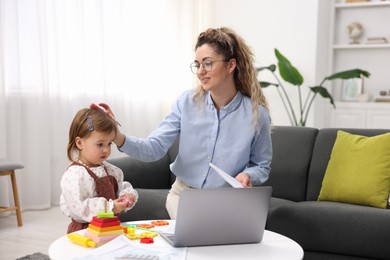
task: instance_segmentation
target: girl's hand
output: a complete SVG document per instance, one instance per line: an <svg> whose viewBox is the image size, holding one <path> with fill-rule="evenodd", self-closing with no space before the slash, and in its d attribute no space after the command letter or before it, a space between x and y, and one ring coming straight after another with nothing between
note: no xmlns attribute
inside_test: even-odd
<svg viewBox="0 0 390 260"><path fill-rule="evenodd" d="M243 172L239 173L236 177L236 181L237 179L242 185L242 186L247 188L252 187L252 185L249 174L245 172Z"/></svg>
<svg viewBox="0 0 390 260"><path fill-rule="evenodd" d="M127 202L126 207L126 208L130 208L133 204L134 205L136 201L136 197L131 193L126 193L128 194L125 194L119 198L120 201L124 201Z"/></svg>
<svg viewBox="0 0 390 260"><path fill-rule="evenodd" d="M122 212L126 207L127 206L127 202L125 201L121 201L120 197L119 199L114 200L114 206L112 210L114 214L118 214Z"/></svg>

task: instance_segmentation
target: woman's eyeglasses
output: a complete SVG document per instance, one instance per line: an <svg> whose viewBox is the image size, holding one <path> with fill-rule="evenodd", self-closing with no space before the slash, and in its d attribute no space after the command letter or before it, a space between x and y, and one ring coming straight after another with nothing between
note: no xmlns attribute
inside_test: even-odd
<svg viewBox="0 0 390 260"><path fill-rule="evenodd" d="M225 60L218 60L214 61L210 60L205 60L200 63L196 61L190 64L190 68L192 72L192 73L196 74L199 73L200 67L201 66L207 72L211 71L213 67L213 63L222 61L224 62L228 61L224 59Z"/></svg>

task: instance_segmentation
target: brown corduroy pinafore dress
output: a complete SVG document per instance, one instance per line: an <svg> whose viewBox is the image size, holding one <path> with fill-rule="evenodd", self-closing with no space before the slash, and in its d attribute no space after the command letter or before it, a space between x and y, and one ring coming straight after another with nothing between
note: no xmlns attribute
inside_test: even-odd
<svg viewBox="0 0 390 260"><path fill-rule="evenodd" d="M97 177L89 168L82 164L77 162L73 162L70 166L75 165L83 166L94 180L95 181L96 189L96 197L103 197L108 200L112 199L112 200L116 199L116 195L118 191L118 185L117 181L114 176L108 174L105 168L104 169L107 175L103 177ZM72 220L72 221L68 227L67 233L75 232L76 231L87 228L89 223L84 223L78 222L73 219Z"/></svg>

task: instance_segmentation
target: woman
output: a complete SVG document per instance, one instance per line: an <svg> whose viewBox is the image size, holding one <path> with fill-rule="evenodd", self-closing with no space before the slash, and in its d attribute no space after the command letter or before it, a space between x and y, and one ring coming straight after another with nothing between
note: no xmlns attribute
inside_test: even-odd
<svg viewBox="0 0 390 260"><path fill-rule="evenodd" d="M119 131L114 141L120 150L134 158L145 161L157 160L163 156L179 136L180 140L178 155L176 159L171 165L171 170L177 177L167 197L166 206L171 218L175 220L180 192L185 189L196 188L215 188L229 185L209 166L210 162L224 170L234 177L245 187L262 184L268 179L272 154L272 148L270 132L271 121L266 100L258 83L252 51L246 44L242 38L229 28L209 29L199 35L195 48L195 61L190 65L192 72L196 74L200 82L196 90L185 91L172 106L172 110L153 132L145 139L124 135ZM109 114L113 115L108 105L101 104Z"/></svg>

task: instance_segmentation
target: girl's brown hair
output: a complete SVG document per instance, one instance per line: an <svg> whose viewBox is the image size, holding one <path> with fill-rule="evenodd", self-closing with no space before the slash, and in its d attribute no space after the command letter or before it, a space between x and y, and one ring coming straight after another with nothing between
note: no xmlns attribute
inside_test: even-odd
<svg viewBox="0 0 390 260"><path fill-rule="evenodd" d="M253 109L253 120L256 126L258 115L258 106L260 105L268 110L268 104L257 79L257 73L254 64L254 56L252 50L245 42L243 38L242 38L231 29L226 27L223 27L215 29L211 28L201 33L198 37L195 47L195 52L198 47L208 43L214 50L217 53L224 56L225 60L235 59L237 64L234 73L234 79L237 90L251 99ZM203 88L199 85L196 90L195 99L197 102L201 102L204 92Z"/></svg>
<svg viewBox="0 0 390 260"><path fill-rule="evenodd" d="M79 151L76 145L76 137L84 138L89 136L93 130L94 131L105 133L110 133L115 132L115 136L117 133L117 124L115 120L103 111L99 109L84 108L78 111L75 116L71 124L69 131L69 139L67 147L67 156L70 161L75 161L75 154L79 152Z"/></svg>

